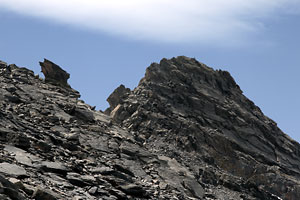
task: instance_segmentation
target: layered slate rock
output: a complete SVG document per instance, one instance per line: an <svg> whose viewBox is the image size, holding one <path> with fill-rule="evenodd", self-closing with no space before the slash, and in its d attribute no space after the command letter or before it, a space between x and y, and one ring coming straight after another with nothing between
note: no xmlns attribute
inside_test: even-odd
<svg viewBox="0 0 300 200"><path fill-rule="evenodd" d="M189 170L179 164L173 165L171 158L163 157L150 151L137 141L131 133L117 124L113 124L110 117L79 100L80 93L69 87L42 80L30 70L1 62L0 71L0 187L0 199L34 199L38 200L53 199L91 200L102 199L106 200L121 199L173 199L180 195L186 199L190 197L202 197L204 193L201 185L194 180L192 174L185 178L187 184L181 185L181 176L177 175L177 170ZM125 94L121 89L117 96L109 98L119 105L118 95ZM164 190L171 184L175 185L175 180L178 185L177 190ZM156 166L159 162L162 167L162 172L158 175ZM128 95L130 90L124 88Z"/></svg>
<svg viewBox="0 0 300 200"><path fill-rule="evenodd" d="M199 182L205 191L204 199L280 199L291 200L300 199L300 160L299 155L300 145L285 134L277 127L276 123L264 115L254 103L244 96L242 91L228 72L210 68L194 59L181 56L170 60L164 59L159 63L153 63L147 70L145 76L131 93L118 100L119 104L110 108L113 121L128 129L134 136L136 140L141 142L148 150L168 157L159 161L154 169L162 178L164 175L173 177L172 183L167 183L171 190L177 189L180 184L184 187L189 184L188 192L198 199L196 191L190 189L199 187L192 184ZM164 170L166 163L173 169L173 163L178 163L174 166L185 166L187 170ZM190 176L194 182L188 182L183 179ZM178 174L183 174L180 182L176 180ZM157 180L164 182L161 178Z"/></svg>
<svg viewBox="0 0 300 200"><path fill-rule="evenodd" d="M53 199L75 200L152 199L243 199L247 200L262 199L283 199L292 200L300 198L299 180L299 144L280 131L275 122L264 116L258 107L243 95L241 90L229 73L220 70L216 71L197 61L186 57L178 57L169 60L165 59L148 67L145 76L133 91L122 85L108 98L110 106L105 113L98 111L80 99L80 93L65 84L69 75L64 75L62 85L59 80L43 81L30 70L0 61L0 199L34 199L38 200Z"/></svg>

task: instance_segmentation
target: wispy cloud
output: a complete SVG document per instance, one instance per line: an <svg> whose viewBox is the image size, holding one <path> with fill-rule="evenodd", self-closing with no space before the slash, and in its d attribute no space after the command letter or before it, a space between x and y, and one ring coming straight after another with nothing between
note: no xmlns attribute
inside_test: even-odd
<svg viewBox="0 0 300 200"><path fill-rule="evenodd" d="M253 0L249 1L241 0L149 0L0 0L0 7L23 14L53 20L60 23L71 24L80 27L87 28L136 39L143 39L170 42L198 42L207 43L225 41L235 41L245 35L261 31L264 27L263 20L272 16L287 13L298 13L300 6L299 0Z"/></svg>

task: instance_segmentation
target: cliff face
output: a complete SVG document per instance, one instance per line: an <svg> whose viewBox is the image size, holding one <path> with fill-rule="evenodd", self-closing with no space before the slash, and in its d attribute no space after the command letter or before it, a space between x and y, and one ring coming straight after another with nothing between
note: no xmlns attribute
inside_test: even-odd
<svg viewBox="0 0 300 200"><path fill-rule="evenodd" d="M133 91L122 85L113 92L108 99L110 106L104 113L97 111L79 99L80 94L68 86L43 81L30 70L1 62L0 70L0 199L142 199L277 199L293 200L300 199L300 145L288 137L277 127L275 122L265 116L257 106L243 95L241 90L229 73L221 70L216 71L193 59L185 57L177 57L169 60L165 59L148 67L145 76Z"/></svg>

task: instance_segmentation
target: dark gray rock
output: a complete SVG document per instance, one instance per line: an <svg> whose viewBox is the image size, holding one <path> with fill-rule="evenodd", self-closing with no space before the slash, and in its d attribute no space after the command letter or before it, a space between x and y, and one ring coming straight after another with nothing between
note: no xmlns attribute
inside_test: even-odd
<svg viewBox="0 0 300 200"><path fill-rule="evenodd" d="M92 112L89 110L84 109L80 108L75 108L73 115L74 115L79 119L83 120L84 121L90 122L94 122L95 118L93 112Z"/></svg>
<svg viewBox="0 0 300 200"><path fill-rule="evenodd" d="M19 191L17 186L8 180L4 178L4 177L0 175L0 199L4 199L21 200L25 200L25 198Z"/></svg>
<svg viewBox="0 0 300 200"><path fill-rule="evenodd" d="M0 173L1 173L8 176L15 177L27 177L28 175L25 169L24 168L19 166L15 164L12 164L4 162L5 163L0 163Z"/></svg>
<svg viewBox="0 0 300 200"><path fill-rule="evenodd" d="M266 117L258 107L243 95L242 91L228 72L212 69L194 59L182 56L171 59L164 59L159 63L154 63L147 68L145 76L133 91L121 85L108 99L110 106L106 111L107 115L78 99L81 95L67 85L68 74L49 61L43 63L46 81L42 80L29 69L0 63L0 199L64 199L68 200L125 199L226 199L268 200L279 199L291 200L300 199L300 164L299 153L300 145L281 132L276 123Z"/></svg>
<svg viewBox="0 0 300 200"><path fill-rule="evenodd" d="M31 154L19 148L13 146L7 145L6 144L4 150L13 155L14 155L15 160L20 164L32 167L36 166L34 164L41 161L38 157Z"/></svg>
<svg viewBox="0 0 300 200"><path fill-rule="evenodd" d="M17 190L17 187L11 182L4 177L5 176L0 175L0 182L2 187L10 188L16 190Z"/></svg>
<svg viewBox="0 0 300 200"><path fill-rule="evenodd" d="M125 193L129 195L131 195L137 197L147 197L146 192L143 188L143 187L133 184L128 184L130 185L124 185L120 186L121 190Z"/></svg>
<svg viewBox="0 0 300 200"><path fill-rule="evenodd" d="M274 195L284 199L293 199L298 195L287 188L292 187L295 192L299 189L299 182L289 178L290 174L297 177L300 175L298 151L300 145L281 132L274 122L265 116L257 106L243 95L242 91L228 72L220 70L216 71L193 59L181 56L170 60L164 59L159 63L154 63L147 68L145 76L136 88L118 101L119 103L111 113L114 122L120 124L136 134L136 138L143 142L147 148L166 156L160 162L158 166L164 166L157 171L169 187L176 187L180 189L179 178L174 171L178 172L180 176L186 177L181 170L197 176L197 166L209 165L214 169L212 173L206 173L202 176L203 184L206 188L225 187L219 191L215 191L213 195L226 199L226 193L220 194L226 188L237 193L243 193L248 198L257 198L272 199ZM267 185L272 182L272 186L259 189L241 187L249 178L255 180L256 188L260 185ZM203 190L195 188L191 190L193 183L189 185L189 191L195 196L195 191L199 191L199 195L203 196ZM122 152L133 158L132 150L121 147ZM267 170L271 168L277 168L270 174ZM234 177L228 182L225 177ZM167 171L170 167L174 172ZM182 184L187 188L189 184Z"/></svg>
<svg viewBox="0 0 300 200"><path fill-rule="evenodd" d="M0 60L0 68L6 68L7 67L7 63Z"/></svg>
<svg viewBox="0 0 300 200"><path fill-rule="evenodd" d="M4 188L4 193L8 196L13 200L25 200L25 197L20 193L18 191L11 188Z"/></svg>
<svg viewBox="0 0 300 200"><path fill-rule="evenodd" d="M7 94L9 95L5 95L5 98L10 102L18 104L18 103L22 103L21 99L17 96L15 95Z"/></svg>
<svg viewBox="0 0 300 200"><path fill-rule="evenodd" d="M87 175L82 175L75 173L68 173L66 177L68 181L72 184L77 186L82 187L90 185L95 185L97 184L96 180L93 176Z"/></svg>
<svg viewBox="0 0 300 200"><path fill-rule="evenodd" d="M113 173L114 171L112 168L108 167L99 167L91 169L91 172L95 174L99 174L97 173L104 175L109 175Z"/></svg>
<svg viewBox="0 0 300 200"><path fill-rule="evenodd" d="M194 179L187 179L183 181L183 184L186 189L189 190L194 197L200 199L204 197L205 192L201 185Z"/></svg>
<svg viewBox="0 0 300 200"><path fill-rule="evenodd" d="M37 188L33 194L32 197L33 198L36 200L55 200L62 199L62 198L53 192L49 190L41 188Z"/></svg>
<svg viewBox="0 0 300 200"><path fill-rule="evenodd" d="M43 161L41 164L41 169L44 171L48 172L52 172L61 174L65 174L69 171L68 170L63 164L59 162L55 162Z"/></svg>

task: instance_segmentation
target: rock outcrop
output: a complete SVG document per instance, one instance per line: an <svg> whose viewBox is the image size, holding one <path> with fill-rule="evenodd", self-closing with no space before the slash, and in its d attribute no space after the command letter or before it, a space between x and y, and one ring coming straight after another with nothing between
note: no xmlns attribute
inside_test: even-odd
<svg viewBox="0 0 300 200"><path fill-rule="evenodd" d="M52 62L46 59L44 59L44 62L40 62L41 70L45 77L45 81L50 83L62 86L69 86L67 82L67 81L70 77L70 74L68 73L59 66Z"/></svg>
<svg viewBox="0 0 300 200"><path fill-rule="evenodd" d="M242 91L227 71L216 71L193 59L181 56L169 60L165 59L148 67L145 76L134 90L127 89L122 85L113 92L108 99L110 106L105 113L97 111L79 99L80 94L70 87L64 87L69 76L66 71L63 79L53 79L64 84L55 84L42 80L30 70L0 62L0 199L34 199L39 200L50 199L91 200L102 199L106 200L119 199L213 199L276 200L293 200L300 199L300 145L291 139L278 128L275 122L265 116L257 106L243 95Z"/></svg>

